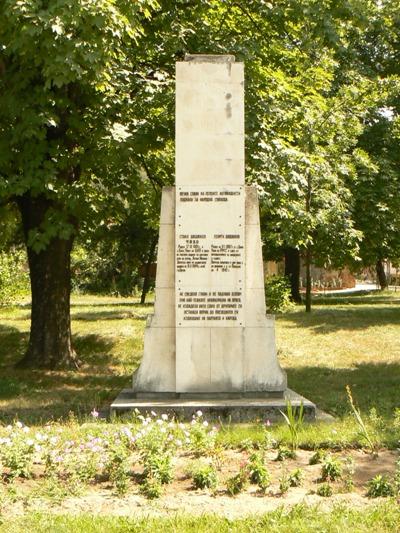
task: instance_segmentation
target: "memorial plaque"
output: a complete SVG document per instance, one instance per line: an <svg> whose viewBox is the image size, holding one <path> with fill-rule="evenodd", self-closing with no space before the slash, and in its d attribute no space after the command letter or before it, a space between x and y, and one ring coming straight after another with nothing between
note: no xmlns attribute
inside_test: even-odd
<svg viewBox="0 0 400 533"><path fill-rule="evenodd" d="M213 187L209 186L182 186L177 188L176 197L176 323L177 327L235 327L244 325L244 255L245 251L244 232L244 186Z"/></svg>

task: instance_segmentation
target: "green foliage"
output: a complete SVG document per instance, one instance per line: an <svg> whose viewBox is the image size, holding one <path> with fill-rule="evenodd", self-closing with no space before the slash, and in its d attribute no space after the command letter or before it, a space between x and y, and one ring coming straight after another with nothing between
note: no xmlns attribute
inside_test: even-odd
<svg viewBox="0 0 400 533"><path fill-rule="evenodd" d="M284 469L280 478L279 479L279 490L282 495L286 494L288 491L291 485L290 486L290 481L287 473L285 469Z"/></svg>
<svg viewBox="0 0 400 533"><path fill-rule="evenodd" d="M140 492L149 499L158 499L163 493L163 485L158 477L146 477L143 482L140 486Z"/></svg>
<svg viewBox="0 0 400 533"><path fill-rule="evenodd" d="M316 492L317 494L318 495L322 497L329 497L333 495L333 491L332 486L328 483L323 483L319 485Z"/></svg>
<svg viewBox="0 0 400 533"><path fill-rule="evenodd" d="M342 477L342 465L339 459L336 458L329 454L327 454L323 460L321 470L321 481L336 481Z"/></svg>
<svg viewBox="0 0 400 533"><path fill-rule="evenodd" d="M376 475L375 477L368 481L368 487L367 496L372 498L381 497L390 497L395 495L395 490L393 485L391 481L384 475Z"/></svg>
<svg viewBox="0 0 400 533"><path fill-rule="evenodd" d="M0 305L6 305L12 303L19 297L26 295L29 291L29 276L27 271L26 256L22 251L14 250L15 251L4 252L0 253Z"/></svg>
<svg viewBox="0 0 400 533"><path fill-rule="evenodd" d="M215 447L217 434L215 428L210 428L208 422L202 419L202 411L198 411L193 417L190 425L188 438L189 438L192 451L196 456L207 455L211 454Z"/></svg>
<svg viewBox="0 0 400 533"><path fill-rule="evenodd" d="M270 484L270 473L265 465L265 461L264 454L261 452L251 454L249 459L248 468L250 482L259 486L262 491L265 491Z"/></svg>
<svg viewBox="0 0 400 533"><path fill-rule="evenodd" d="M146 478L158 479L161 484L167 484L172 482L173 478L173 470L171 456L167 453L157 453L153 452L146 455L143 461L144 469L143 473Z"/></svg>
<svg viewBox="0 0 400 533"><path fill-rule="evenodd" d="M128 488L129 474L129 453L127 447L122 444L124 443L113 443L108 451L108 459L105 468L105 472L115 488L118 495L122 495L126 493Z"/></svg>
<svg viewBox="0 0 400 533"><path fill-rule="evenodd" d="M300 487L304 479L304 473L302 469L301 468L297 468L290 473L288 477L288 481L290 486L293 487Z"/></svg>
<svg viewBox="0 0 400 533"><path fill-rule="evenodd" d="M309 464L312 465L318 464L322 462L324 459L327 453L325 450L317 449L315 452L311 457L309 460Z"/></svg>
<svg viewBox="0 0 400 533"><path fill-rule="evenodd" d="M293 407L290 399L286 399L286 413L280 411L289 429L290 435L290 443L292 451L296 451L298 447L299 443L299 433L303 427L304 423L304 410L303 401L298 408Z"/></svg>
<svg viewBox="0 0 400 533"><path fill-rule="evenodd" d="M242 492L247 487L248 481L248 472L245 464L240 467L240 468L238 473L229 478L226 482L227 491L230 496L234 496Z"/></svg>
<svg viewBox="0 0 400 533"><path fill-rule="evenodd" d="M211 464L198 464L191 470L191 474L193 482L193 486L197 489L206 489L204 488L215 489L217 486L218 478L216 468Z"/></svg>
<svg viewBox="0 0 400 533"><path fill-rule="evenodd" d="M12 478L20 477L27 478L31 477L34 458L36 450L34 439L27 437L27 432L28 434L30 429L18 422L11 426L9 426L8 435L0 440L0 464L7 469L6 473L3 469L3 475L7 474Z"/></svg>
<svg viewBox="0 0 400 533"><path fill-rule="evenodd" d="M293 308L294 306L290 299L291 294L290 283L288 279L284 276L271 276L266 279L265 289L266 299L266 303L269 311L273 313L282 313Z"/></svg>
<svg viewBox="0 0 400 533"><path fill-rule="evenodd" d="M275 461L284 461L287 459L294 459L296 456L296 452L292 449L280 445L278 448L277 457L276 455Z"/></svg>
<svg viewBox="0 0 400 533"><path fill-rule="evenodd" d="M361 415L361 411L355 405L350 388L347 384L346 388L348 400L350 404L353 413L359 428L359 434L361 438L365 441L372 454L377 454L377 446L376 442L373 438L366 425Z"/></svg>
<svg viewBox="0 0 400 533"><path fill-rule="evenodd" d="M355 464L354 459L350 456L349 456L345 458L343 466L343 476L342 474L344 484L344 488L345 492L352 492L354 488L354 482L353 478L355 471Z"/></svg>

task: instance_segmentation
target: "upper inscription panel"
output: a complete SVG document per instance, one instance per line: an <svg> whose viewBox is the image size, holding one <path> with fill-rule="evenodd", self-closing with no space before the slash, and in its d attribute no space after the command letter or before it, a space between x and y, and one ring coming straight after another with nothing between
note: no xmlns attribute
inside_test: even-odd
<svg viewBox="0 0 400 533"><path fill-rule="evenodd" d="M178 186L176 190L176 244L175 257L176 279L176 318L178 327L200 327L209 326L234 327L243 326L244 296L244 206L245 199L243 186Z"/></svg>

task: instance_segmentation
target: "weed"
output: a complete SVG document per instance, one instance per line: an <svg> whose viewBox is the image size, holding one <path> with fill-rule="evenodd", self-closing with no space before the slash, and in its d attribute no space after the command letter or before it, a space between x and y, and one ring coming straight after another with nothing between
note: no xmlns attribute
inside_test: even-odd
<svg viewBox="0 0 400 533"><path fill-rule="evenodd" d="M264 458L263 453L252 453L249 460L248 469L250 482L259 486L261 490L265 491L270 484L270 475L268 470L264 463Z"/></svg>
<svg viewBox="0 0 400 533"><path fill-rule="evenodd" d="M342 477L342 465L339 459L333 457L329 454L327 454L322 463L321 474L321 481L334 481Z"/></svg>
<svg viewBox="0 0 400 533"><path fill-rule="evenodd" d="M204 489L206 488L215 489L218 481L217 474L216 470L214 466L209 464L198 464L193 468L191 473L193 481L193 486L197 489Z"/></svg>
<svg viewBox="0 0 400 533"><path fill-rule="evenodd" d="M115 488L118 495L122 495L126 493L128 489L129 475L129 455L126 447L121 444L118 444L111 447L108 456L108 461L105 467L105 470L108 475L110 480Z"/></svg>
<svg viewBox="0 0 400 533"><path fill-rule="evenodd" d="M29 436L30 429L20 422L16 422L13 426L8 426L8 435L0 440L0 460L3 466L9 469L9 474L11 478L21 477L26 478L31 477L35 452L40 451L40 447L33 438Z"/></svg>
<svg viewBox="0 0 400 533"><path fill-rule="evenodd" d="M344 488L345 492L352 492L354 488L354 483L353 478L355 471L355 466L353 457L347 456L344 461L343 470L343 476Z"/></svg>
<svg viewBox="0 0 400 533"><path fill-rule="evenodd" d="M400 460L399 458L396 462L396 468L394 476L394 484L397 494L400 494Z"/></svg>
<svg viewBox="0 0 400 533"><path fill-rule="evenodd" d="M355 418L358 425L360 438L365 441L372 454L377 454L377 445L375 440L373 439L366 426L361 415L361 412L355 405L349 385L346 385L346 389L349 402L353 413Z"/></svg>
<svg viewBox="0 0 400 533"><path fill-rule="evenodd" d="M275 461L284 461L287 459L295 459L296 455L294 450L288 449L287 447L283 446L279 446L277 455L275 459Z"/></svg>
<svg viewBox="0 0 400 533"><path fill-rule="evenodd" d="M282 495L287 493L290 487L290 484L289 477L287 474L286 470L283 470L281 477L279 479L279 490Z"/></svg>
<svg viewBox="0 0 400 533"><path fill-rule="evenodd" d="M310 457L309 461L309 465L312 465L319 464L323 461L326 456L327 452L325 450L317 449L314 454Z"/></svg>
<svg viewBox="0 0 400 533"><path fill-rule="evenodd" d="M189 435L188 436L191 448L195 456L199 456L209 454L211 453L215 446L217 433L216 428L209 428L208 422L202 418L202 411L198 411L193 417L188 431Z"/></svg>
<svg viewBox="0 0 400 533"><path fill-rule="evenodd" d="M316 492L317 494L318 495L322 497L328 497L332 496L333 492L332 486L328 483L322 483L318 488Z"/></svg>
<svg viewBox="0 0 400 533"><path fill-rule="evenodd" d="M289 473L288 480L290 486L293 487L300 487L304 479L304 473L302 469L298 468Z"/></svg>
<svg viewBox="0 0 400 533"><path fill-rule="evenodd" d="M171 456L166 453L151 453L146 456L144 460L144 476L147 478L154 478L159 480L161 484L167 484L172 482L173 478L173 472Z"/></svg>
<svg viewBox="0 0 400 533"><path fill-rule="evenodd" d="M140 492L149 499L156 499L160 497L163 493L163 487L159 479L155 477L147 477L143 482L140 487Z"/></svg>
<svg viewBox="0 0 400 533"><path fill-rule="evenodd" d="M376 475L375 477L368 481L367 485L368 487L367 496L372 498L381 497L389 497L395 495L395 489L393 485L388 478L384 475Z"/></svg>
<svg viewBox="0 0 400 533"><path fill-rule="evenodd" d="M226 485L228 494L232 496L236 495L243 491L246 487L248 483L247 469L245 465L242 465L238 473L227 480Z"/></svg>
<svg viewBox="0 0 400 533"><path fill-rule="evenodd" d="M286 413L280 411L284 418L289 429L290 437L290 446L293 451L297 450L299 443L299 433L303 426L304 422L304 407L302 401L299 408L294 408L290 400L291 399L286 399Z"/></svg>

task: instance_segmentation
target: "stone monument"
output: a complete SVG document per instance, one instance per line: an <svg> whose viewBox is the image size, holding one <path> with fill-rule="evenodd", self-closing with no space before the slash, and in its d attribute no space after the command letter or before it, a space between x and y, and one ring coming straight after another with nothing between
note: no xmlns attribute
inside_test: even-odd
<svg viewBox="0 0 400 533"><path fill-rule="evenodd" d="M274 404L281 408L287 386L286 375L278 363L275 340L274 317L266 314L262 249L257 191L255 186L245 186L244 143L244 65L236 62L234 56L188 55L185 61L176 63L176 186L163 189L162 197L156 281L154 314L149 317L145 331L143 360L133 379L133 388L123 391L111 408L115 410L125 407L154 407L155 401L180 400L168 404L176 409L185 405L204 407L204 402L214 402L215 408L221 400L225 411L230 405L240 409L240 399L246 399L242 407L269 407L259 399L282 398Z"/></svg>

